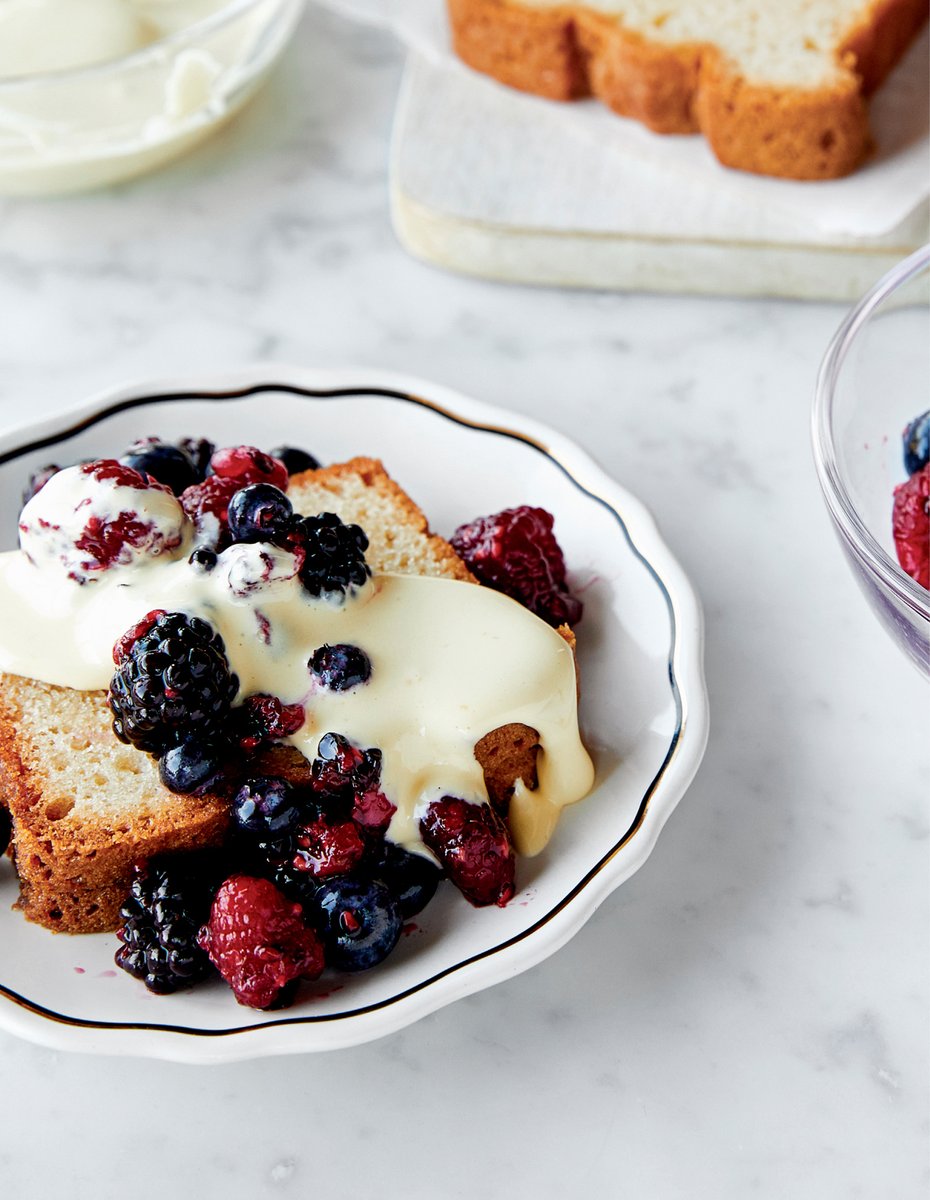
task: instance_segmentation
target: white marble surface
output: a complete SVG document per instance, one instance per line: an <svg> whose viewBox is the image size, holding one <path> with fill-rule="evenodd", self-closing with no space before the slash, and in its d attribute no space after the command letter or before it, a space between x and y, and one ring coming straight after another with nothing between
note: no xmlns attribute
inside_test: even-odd
<svg viewBox="0 0 930 1200"><path fill-rule="evenodd" d="M0 202L0 429L128 378L257 360L384 365L432 377L568 430L650 507L705 600L712 734L704 766L648 861L561 953L518 979L459 1003L384 1041L332 1055L204 1068L53 1053L0 1034L0 1172L6 1196L250 1198L268 1196L556 1198L634 1196L655 1200L922 1198L928 1183L928 708L926 687L882 633L853 586L822 510L808 450L808 410L817 361L841 313L831 306L567 293L506 287L446 276L407 259L392 239L385 199L387 143L402 56L387 36L311 12L279 76L237 125L191 160L116 192L53 202Z"/></svg>

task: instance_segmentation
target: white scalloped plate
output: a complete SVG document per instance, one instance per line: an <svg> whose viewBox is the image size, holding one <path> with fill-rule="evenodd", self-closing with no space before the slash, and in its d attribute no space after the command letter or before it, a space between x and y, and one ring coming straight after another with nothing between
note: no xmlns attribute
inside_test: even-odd
<svg viewBox="0 0 930 1200"><path fill-rule="evenodd" d="M44 463L119 453L136 436L154 433L170 438L201 433L225 444L244 442L270 447L285 442L305 446L327 462L363 453L378 456L427 513L435 530L446 535L473 516L528 502L549 508L586 609L579 633L582 729L597 766L597 786L583 802L565 811L553 841L541 856L518 864L518 893L506 909L473 909L449 886L443 888L387 962L370 972L307 983L292 1009L264 1014L240 1006L219 980L169 997L156 996L113 966L113 935L63 936L29 924L13 908L17 888L9 860L0 861L0 1027L54 1048L208 1063L339 1048L384 1036L461 997L513 976L552 954L578 930L608 894L641 866L701 762L708 730L700 605L643 505L608 477L573 442L534 422L467 398L443 387L370 370L312 370L262 366L195 380L163 380L122 388L0 442L0 546L13 547L20 492L31 470Z"/></svg>

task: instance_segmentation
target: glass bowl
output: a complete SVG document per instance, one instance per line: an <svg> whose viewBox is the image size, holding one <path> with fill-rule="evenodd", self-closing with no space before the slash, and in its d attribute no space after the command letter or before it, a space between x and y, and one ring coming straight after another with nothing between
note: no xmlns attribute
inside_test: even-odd
<svg viewBox="0 0 930 1200"><path fill-rule="evenodd" d="M930 248L927 244L883 277L852 309L835 334L820 369L813 408L812 431L814 458L822 490L839 541L858 583L882 625L918 669L930 677L930 593L899 567L892 534L893 488L907 478L902 459L902 433L906 425L930 406Z"/></svg>
<svg viewBox="0 0 930 1200"><path fill-rule="evenodd" d="M163 36L124 56L91 65L0 79L0 194L19 195L53 194L109 185L152 170L194 147L233 115L255 91L289 41L303 9L305 0L228 0L217 5L209 0L192 0L187 8L190 24L177 17L175 27L160 25Z"/></svg>

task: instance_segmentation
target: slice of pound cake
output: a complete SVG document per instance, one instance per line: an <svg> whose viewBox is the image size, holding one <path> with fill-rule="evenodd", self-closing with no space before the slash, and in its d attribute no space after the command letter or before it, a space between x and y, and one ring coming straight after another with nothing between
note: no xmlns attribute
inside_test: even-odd
<svg viewBox="0 0 930 1200"><path fill-rule="evenodd" d="M851 172L867 157L871 144L866 100L898 61L928 16L928 0L782 0L778 4L728 0L587 0L577 4L551 0L447 0L455 50L466 63L508 85L552 99L569 100L593 94L619 114L634 118L660 133L703 132L718 159L727 166L762 174L808 180L835 178Z"/></svg>
<svg viewBox="0 0 930 1200"><path fill-rule="evenodd" d="M72 687L8 672L0 676L0 797L13 818L12 852L20 884L20 907L29 919L57 931L86 932L115 929L137 863L161 854L220 846L230 831L230 800L245 778L270 774L301 782L309 780L312 749L305 755L283 741L294 729L276 708L279 727L246 764L223 771L193 795L169 789L151 746L139 734L140 713L133 711L135 745L126 744L113 733L114 714L97 667L77 672ZM48 550L48 520L25 509L21 525L22 556L6 555L0 584L15 591L17 571L31 571L41 554L55 552L84 596L101 587L101 567L125 568L136 553L147 561L142 571L159 571L158 608L185 611L185 593L173 591L175 577L221 578L233 597L223 635L244 695L260 693L252 677L253 645L259 648L291 631L279 613L294 581L286 572L289 542L227 544L236 514L226 509L235 490L215 474L180 497L188 518L177 533L166 517L150 515L175 503L160 495L132 499L133 522L117 526L85 499L74 509L100 526L85 525L76 539L61 522L60 543ZM340 621L363 620L367 602L376 627L378 610L388 611L395 577L430 577L479 587L453 546L430 531L425 515L376 460L358 457L346 463L304 472L291 478L287 494L296 515L336 514L340 532L358 525L367 533L366 568L381 591L372 599L326 607L325 619L338 629ZM492 807L503 816L516 787L518 807L536 787L540 735L532 725L506 720L474 739L474 751ZM21 612L24 639L38 645L36 630L47 630L49 677L54 678L57 625ZM102 483L126 490L159 487L150 480L136 483L112 466L97 470ZM312 554L300 552L302 593L319 596L321 587ZM116 664L128 662L128 649L158 623L152 612L115 651ZM46 488L65 495L65 475L99 469L93 465L59 473ZM359 728L366 736L385 719L382 711L375 721L360 704ZM212 602L202 590L196 613L213 614ZM224 721L242 724L242 708L226 708ZM306 734L312 747L331 726L323 724ZM286 669L307 671L307 653ZM307 729L317 717L312 699L307 702ZM211 529L212 546L197 543L203 529ZM529 830L526 847L538 850L538 834ZM129 622L108 614L108 620L124 632ZM115 606L123 602L118 588L109 593ZM573 646L572 632L564 627L561 635ZM320 544L334 533L326 526Z"/></svg>

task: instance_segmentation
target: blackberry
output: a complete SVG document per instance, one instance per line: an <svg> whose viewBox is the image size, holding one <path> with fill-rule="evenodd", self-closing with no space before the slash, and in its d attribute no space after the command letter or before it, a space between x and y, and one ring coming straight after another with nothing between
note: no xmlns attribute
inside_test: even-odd
<svg viewBox="0 0 930 1200"><path fill-rule="evenodd" d="M204 620L178 612L162 613L140 624L141 634L134 640L120 639L113 653L118 666L109 686L108 702L114 717L113 728L117 738L158 756L192 736L205 740L217 732L226 719L238 688L238 679L230 670L221 636Z"/></svg>
<svg viewBox="0 0 930 1200"><path fill-rule="evenodd" d="M299 573L304 588L312 595L347 593L351 588L363 585L371 574L364 553L368 546L368 538L358 525L344 524L336 514L323 513L313 517L303 517L295 524L294 535L304 551L304 560Z"/></svg>
<svg viewBox="0 0 930 1200"><path fill-rule="evenodd" d="M323 686L333 691L345 691L359 684L367 682L371 675L371 662L367 655L360 647L348 644L324 645L316 649L308 663L311 673L317 677Z"/></svg>
<svg viewBox="0 0 930 1200"><path fill-rule="evenodd" d="M212 970L208 956L196 943L198 931L208 918L216 884L211 869L204 870L205 861L198 854L183 862L153 864L136 870L129 896L120 909L122 922L116 934L122 944L115 954L116 965L143 982L148 989L159 994L171 993L205 978Z"/></svg>

